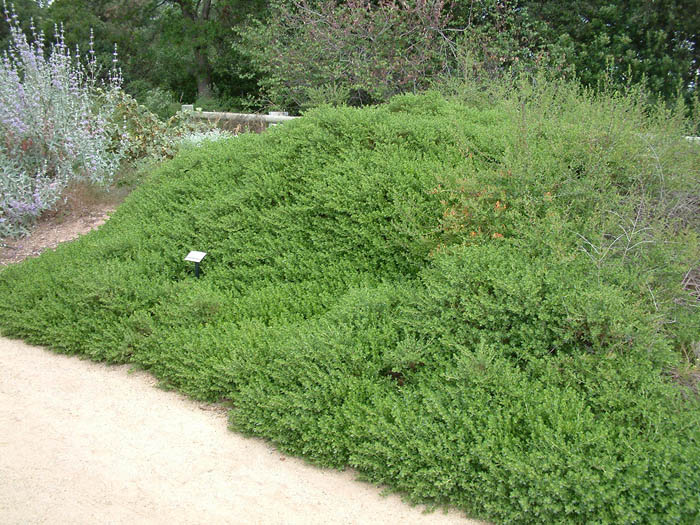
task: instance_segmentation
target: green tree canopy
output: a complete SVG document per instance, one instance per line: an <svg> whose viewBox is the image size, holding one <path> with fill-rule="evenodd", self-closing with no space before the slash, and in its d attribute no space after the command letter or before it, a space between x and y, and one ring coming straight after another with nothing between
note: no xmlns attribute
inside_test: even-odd
<svg viewBox="0 0 700 525"><path fill-rule="evenodd" d="M664 97L673 96L679 87L687 89L697 74L700 63L700 50L697 45L700 28L700 2L696 0L583 0L567 3L565 9L560 2L546 0L526 2L530 12L546 24L545 38L560 44L569 54L568 59L575 64L580 77L586 84L594 84L607 74L611 76L613 81L620 83L635 82L645 78L650 89Z"/></svg>
<svg viewBox="0 0 700 525"><path fill-rule="evenodd" d="M55 24L64 28L67 44L84 48L89 45L91 30L94 36L94 47L99 62L107 66L111 61L116 43L127 89L138 96L151 88L160 88L171 92L181 100L191 101L198 96L222 95L228 97L242 96L255 89L255 82L248 79L251 75L232 45L236 37L233 28L242 23L250 12L260 13L266 7L263 0L55 0L46 11L44 26L47 33L52 33Z"/></svg>
<svg viewBox="0 0 700 525"><path fill-rule="evenodd" d="M562 70L574 70L583 84L595 87L605 82L619 87L645 80L650 91L662 99L670 99L680 90L692 95L700 66L700 0L575 0L565 3L553 0L365 0L305 0L103 0L13 0L14 8L27 33L31 20L51 38L55 26L63 28L67 44L86 50L93 30L96 59L108 70L116 42L127 91L140 96L159 89L172 98L190 102L198 97L214 96L231 101L259 97L261 87L278 105L299 106L299 90L318 91L320 98L342 99L336 88L343 85L337 70L346 67L345 77L351 76L351 98L367 102L382 100L384 96L366 96L370 83L386 82L384 93L405 91L404 77L394 75L399 68L408 71L417 54L442 54L443 64L428 68L417 67L416 89L429 85L439 74L459 72L467 56L478 72L497 76L510 70L555 65ZM441 19L423 36L399 29L415 27L416 9L438 5ZM389 31L379 31L380 14L391 13ZM435 29L444 30L448 46L436 46ZM6 47L7 25L0 20L0 48ZM323 18L331 16L336 24L324 25ZM250 17L257 19L257 25L250 25ZM318 76L321 68L330 74Z"/></svg>

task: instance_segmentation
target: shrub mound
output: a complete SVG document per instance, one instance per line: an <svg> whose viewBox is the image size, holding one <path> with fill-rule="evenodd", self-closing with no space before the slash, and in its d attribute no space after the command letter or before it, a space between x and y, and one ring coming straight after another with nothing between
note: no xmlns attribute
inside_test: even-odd
<svg viewBox="0 0 700 525"><path fill-rule="evenodd" d="M505 523L693 523L700 518L700 403L693 389L673 380L696 365L691 351L700 331L696 306L681 284L690 264L698 260L697 212L692 209L700 150L682 139L681 124L674 111L652 115L635 98L596 97L559 83L533 91L526 86L492 101L448 102L436 94L397 97L386 106L367 109L320 109L261 135L250 134L184 152L162 166L98 231L0 273L0 327L3 334L95 359L143 366L166 384L199 399L232 401L231 423L237 430L271 439L280 449L329 467L356 467L365 478L403 492L411 501L454 505L473 515ZM189 250L207 250L200 280L182 259Z"/></svg>

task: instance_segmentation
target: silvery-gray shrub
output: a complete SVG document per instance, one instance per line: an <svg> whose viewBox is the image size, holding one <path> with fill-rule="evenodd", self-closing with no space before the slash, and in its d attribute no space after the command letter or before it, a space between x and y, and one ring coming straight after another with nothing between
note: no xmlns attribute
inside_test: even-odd
<svg viewBox="0 0 700 525"><path fill-rule="evenodd" d="M31 41L21 30L16 14L4 8L11 35L10 47L0 59L0 237L22 234L39 215L56 204L67 185L74 180L84 180L99 184L108 184L113 178L124 152L127 138L119 123L112 120L113 110L121 95L121 78L115 63L106 81L98 80L94 50L90 50L84 60L78 49L71 54L60 31L55 42L47 47L44 36L32 29Z"/></svg>

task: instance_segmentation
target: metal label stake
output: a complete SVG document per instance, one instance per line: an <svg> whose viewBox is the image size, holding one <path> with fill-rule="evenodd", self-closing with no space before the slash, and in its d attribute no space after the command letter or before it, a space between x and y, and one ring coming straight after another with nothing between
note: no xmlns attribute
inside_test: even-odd
<svg viewBox="0 0 700 525"><path fill-rule="evenodd" d="M194 251L190 251L184 260L190 262L195 262L195 277L199 279L200 271L200 263L204 258L206 256L206 252Z"/></svg>

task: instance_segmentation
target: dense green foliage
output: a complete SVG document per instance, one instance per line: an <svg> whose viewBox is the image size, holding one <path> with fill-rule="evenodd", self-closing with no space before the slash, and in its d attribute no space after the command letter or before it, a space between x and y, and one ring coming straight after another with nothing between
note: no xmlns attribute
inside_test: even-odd
<svg viewBox="0 0 700 525"><path fill-rule="evenodd" d="M477 0L469 2L456 2L452 10L452 29L466 28L466 47L476 55L478 66L492 73L508 68L532 67L534 62L549 62L568 71L575 70L578 77L585 85L594 87L609 82L621 87L644 80L653 94L669 101L679 92L691 93L697 82L700 49L698 42L700 27L700 6L696 0L629 1L579 0L564 3L554 0L525 0L505 1Z"/></svg>
<svg viewBox="0 0 700 525"><path fill-rule="evenodd" d="M653 97L671 101L679 90L690 98L697 91L700 15L698 0L627 1L617 0L576 0L564 3L550 0L477 0L448 2L441 0L170 0L17 0L13 1L27 31L30 18L51 37L55 25L64 26L67 44L87 50L93 28L96 57L108 70L115 42L119 47L126 90L160 116L171 116L176 104L189 103L226 110L271 103L292 110L323 100L329 102L376 103L395 93L420 90L444 75L460 77L473 69L492 78L516 70L546 67L578 76L587 87L609 82L625 90L629 84L645 80ZM0 49L4 49L10 32L0 19Z"/></svg>
<svg viewBox="0 0 700 525"><path fill-rule="evenodd" d="M538 33L541 39L554 45L576 69L584 84L595 86L607 77L620 86L645 80L651 92L667 100L697 84L700 61L700 3L696 0L633 0L629 1L585 0L568 3L564 9L561 2L549 0L525 1L529 17L542 23Z"/></svg>
<svg viewBox="0 0 700 525"><path fill-rule="evenodd" d="M270 439L281 449L323 465L357 468L365 478L403 492L412 501L455 505L468 513L505 523L696 523L700 516L700 401L694 391L673 381L670 373L697 366L691 351L700 331L697 305L680 284L686 271L699 260L697 203L700 148L683 139L682 110L652 112L633 97L593 96L564 83L540 83L498 93L471 92L462 102L448 102L436 94L397 97L388 105L367 109L320 109L259 136L251 134L179 154L137 190L99 231L0 273L0 331L59 351L143 366L167 384L201 400L231 400L233 428ZM191 248L208 251L200 280L182 259Z"/></svg>
<svg viewBox="0 0 700 525"><path fill-rule="evenodd" d="M467 2L447 2L443 0L280 0L271 2L270 17L244 30L243 54L250 55L259 73L262 99L294 109L319 101L358 103L358 89L365 103L385 101L388 94L421 91L427 83L443 82L445 78L484 76L490 79L524 70L546 69L561 74L576 75L584 85L594 87L604 84L625 90L630 84L645 82L652 97L668 101L681 92L690 100L696 91L700 48L698 41L700 18L697 0L639 1L579 0L565 3L547 0L474 0Z"/></svg>
<svg viewBox="0 0 700 525"><path fill-rule="evenodd" d="M13 3L28 32L31 17L36 27L42 30L52 39L56 29L63 30L68 47L78 46L85 52L92 45L97 60L105 71L109 69L116 44L127 91L162 117L170 117L182 103L193 103L197 98L217 96L219 106L226 108L238 106L257 89L255 79L248 63L232 45L238 40L233 28L241 24L252 12L263 17L265 10L265 0L89 0L54 0L40 8L36 0L21 0ZM0 49L5 48L7 28L0 19Z"/></svg>

